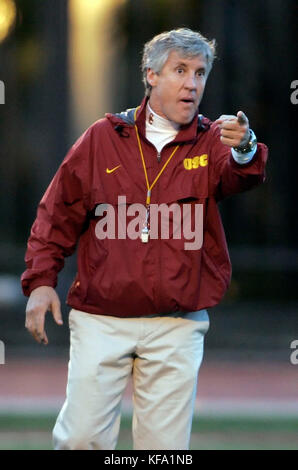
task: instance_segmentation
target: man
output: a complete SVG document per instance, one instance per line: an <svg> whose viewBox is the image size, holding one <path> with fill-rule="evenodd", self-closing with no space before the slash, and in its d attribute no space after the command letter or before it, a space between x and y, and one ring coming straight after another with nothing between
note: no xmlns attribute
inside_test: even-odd
<svg viewBox="0 0 298 470"><path fill-rule="evenodd" d="M135 449L188 449L199 368L202 360L204 336L210 326L206 308L216 305L222 298L230 282L231 267L217 202L228 196L248 189L263 182L267 150L264 144L257 143L246 116L241 110L235 115L223 115L214 123L197 113L214 57L215 46L199 33L183 28L158 35L145 45L143 57L143 71L146 95L140 107L115 115L108 114L89 128L70 150L41 201L29 240L26 257L27 269L21 278L25 295L30 295L26 311L26 327L38 342L49 343L44 327L46 310L51 310L57 324L62 324L59 300L54 288L65 257L73 253L78 241L78 272L66 299L72 308L70 313L71 347L66 401L59 415L53 432L55 449L115 449L119 432L121 399L129 377L133 374L133 437ZM168 230L165 236L152 211L157 204L167 216ZM185 245L200 232L203 237L194 245ZM139 211L138 224L133 219L136 203Z"/></svg>

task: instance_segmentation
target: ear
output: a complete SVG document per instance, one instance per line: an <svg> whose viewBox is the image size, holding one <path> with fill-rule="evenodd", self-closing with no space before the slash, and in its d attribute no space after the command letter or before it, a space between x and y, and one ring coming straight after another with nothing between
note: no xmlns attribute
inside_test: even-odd
<svg viewBox="0 0 298 470"><path fill-rule="evenodd" d="M148 68L147 73L147 80L148 82L152 87L156 86L158 77L158 75L153 69L149 68Z"/></svg>

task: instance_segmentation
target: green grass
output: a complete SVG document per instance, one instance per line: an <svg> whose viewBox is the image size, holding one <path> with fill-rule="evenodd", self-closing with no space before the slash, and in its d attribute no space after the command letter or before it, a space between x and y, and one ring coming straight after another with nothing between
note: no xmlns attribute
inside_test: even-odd
<svg viewBox="0 0 298 470"><path fill-rule="evenodd" d="M49 414L39 414L41 415L33 414L0 414L0 431L47 431L51 429L55 424L56 416Z"/></svg>
<svg viewBox="0 0 298 470"><path fill-rule="evenodd" d="M238 450L242 449L257 450L298 450L298 420L293 418L267 417L205 417L194 417L191 441L191 449L210 450ZM47 414L37 415L1 414L0 419L0 450L47 450L52 448L51 441L51 431L54 425L56 416ZM121 429L117 449L122 450L132 449L131 424L131 418L124 416L121 422Z"/></svg>

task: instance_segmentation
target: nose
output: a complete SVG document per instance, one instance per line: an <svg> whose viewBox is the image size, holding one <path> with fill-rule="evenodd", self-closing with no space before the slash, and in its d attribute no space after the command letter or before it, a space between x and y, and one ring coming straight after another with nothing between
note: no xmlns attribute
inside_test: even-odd
<svg viewBox="0 0 298 470"><path fill-rule="evenodd" d="M197 88L197 82L195 74L188 74L185 80L184 87L190 90L196 90Z"/></svg>

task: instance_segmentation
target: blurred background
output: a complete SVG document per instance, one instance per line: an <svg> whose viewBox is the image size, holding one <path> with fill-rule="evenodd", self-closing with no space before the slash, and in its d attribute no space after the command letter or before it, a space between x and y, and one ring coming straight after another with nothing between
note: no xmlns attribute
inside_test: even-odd
<svg viewBox="0 0 298 470"><path fill-rule="evenodd" d="M19 278L25 268L24 259L26 244L39 201L70 146L88 126L108 112L116 112L138 105L144 96L140 66L143 44L157 33L177 27L189 27L217 41L217 56L199 111L214 121L221 114L234 114L241 109L246 113L259 140L269 145L269 158L266 183L254 190L226 200L220 206L233 266L233 280L222 305L210 310L211 326L206 339L205 361L200 374L197 405L199 439L193 441L193 447L218 448L222 445L231 448L244 446L298 447L298 365L293 364L292 342L298 338L298 222L296 205L297 195L297 124L298 105L293 82L298 79L296 52L298 3L291 0L0 0L0 94L4 84L4 100L0 98L0 170L1 178L0 201L1 226L0 237L0 339L5 347L5 364L0 364L0 448L41 448L49 446L49 431L53 418L63 401L69 345L67 319L69 309L65 304L66 295L75 273L75 255L66 261L57 289L63 305L64 327L56 326L48 314L46 326L50 343L48 347L38 346L23 328L26 300L22 295ZM240 415L267 419L254 425L237 421ZM38 443L33 429L44 430L44 441ZM274 435L275 425L267 420L283 419ZM130 443L124 421L124 448ZM49 414L43 422L36 418L36 412ZM240 427L244 433L243 441L238 442ZM223 430L220 440L214 436L219 430ZM129 393L125 410L130 410ZM17 434L15 442L8 431ZM24 414L34 414L29 421Z"/></svg>

